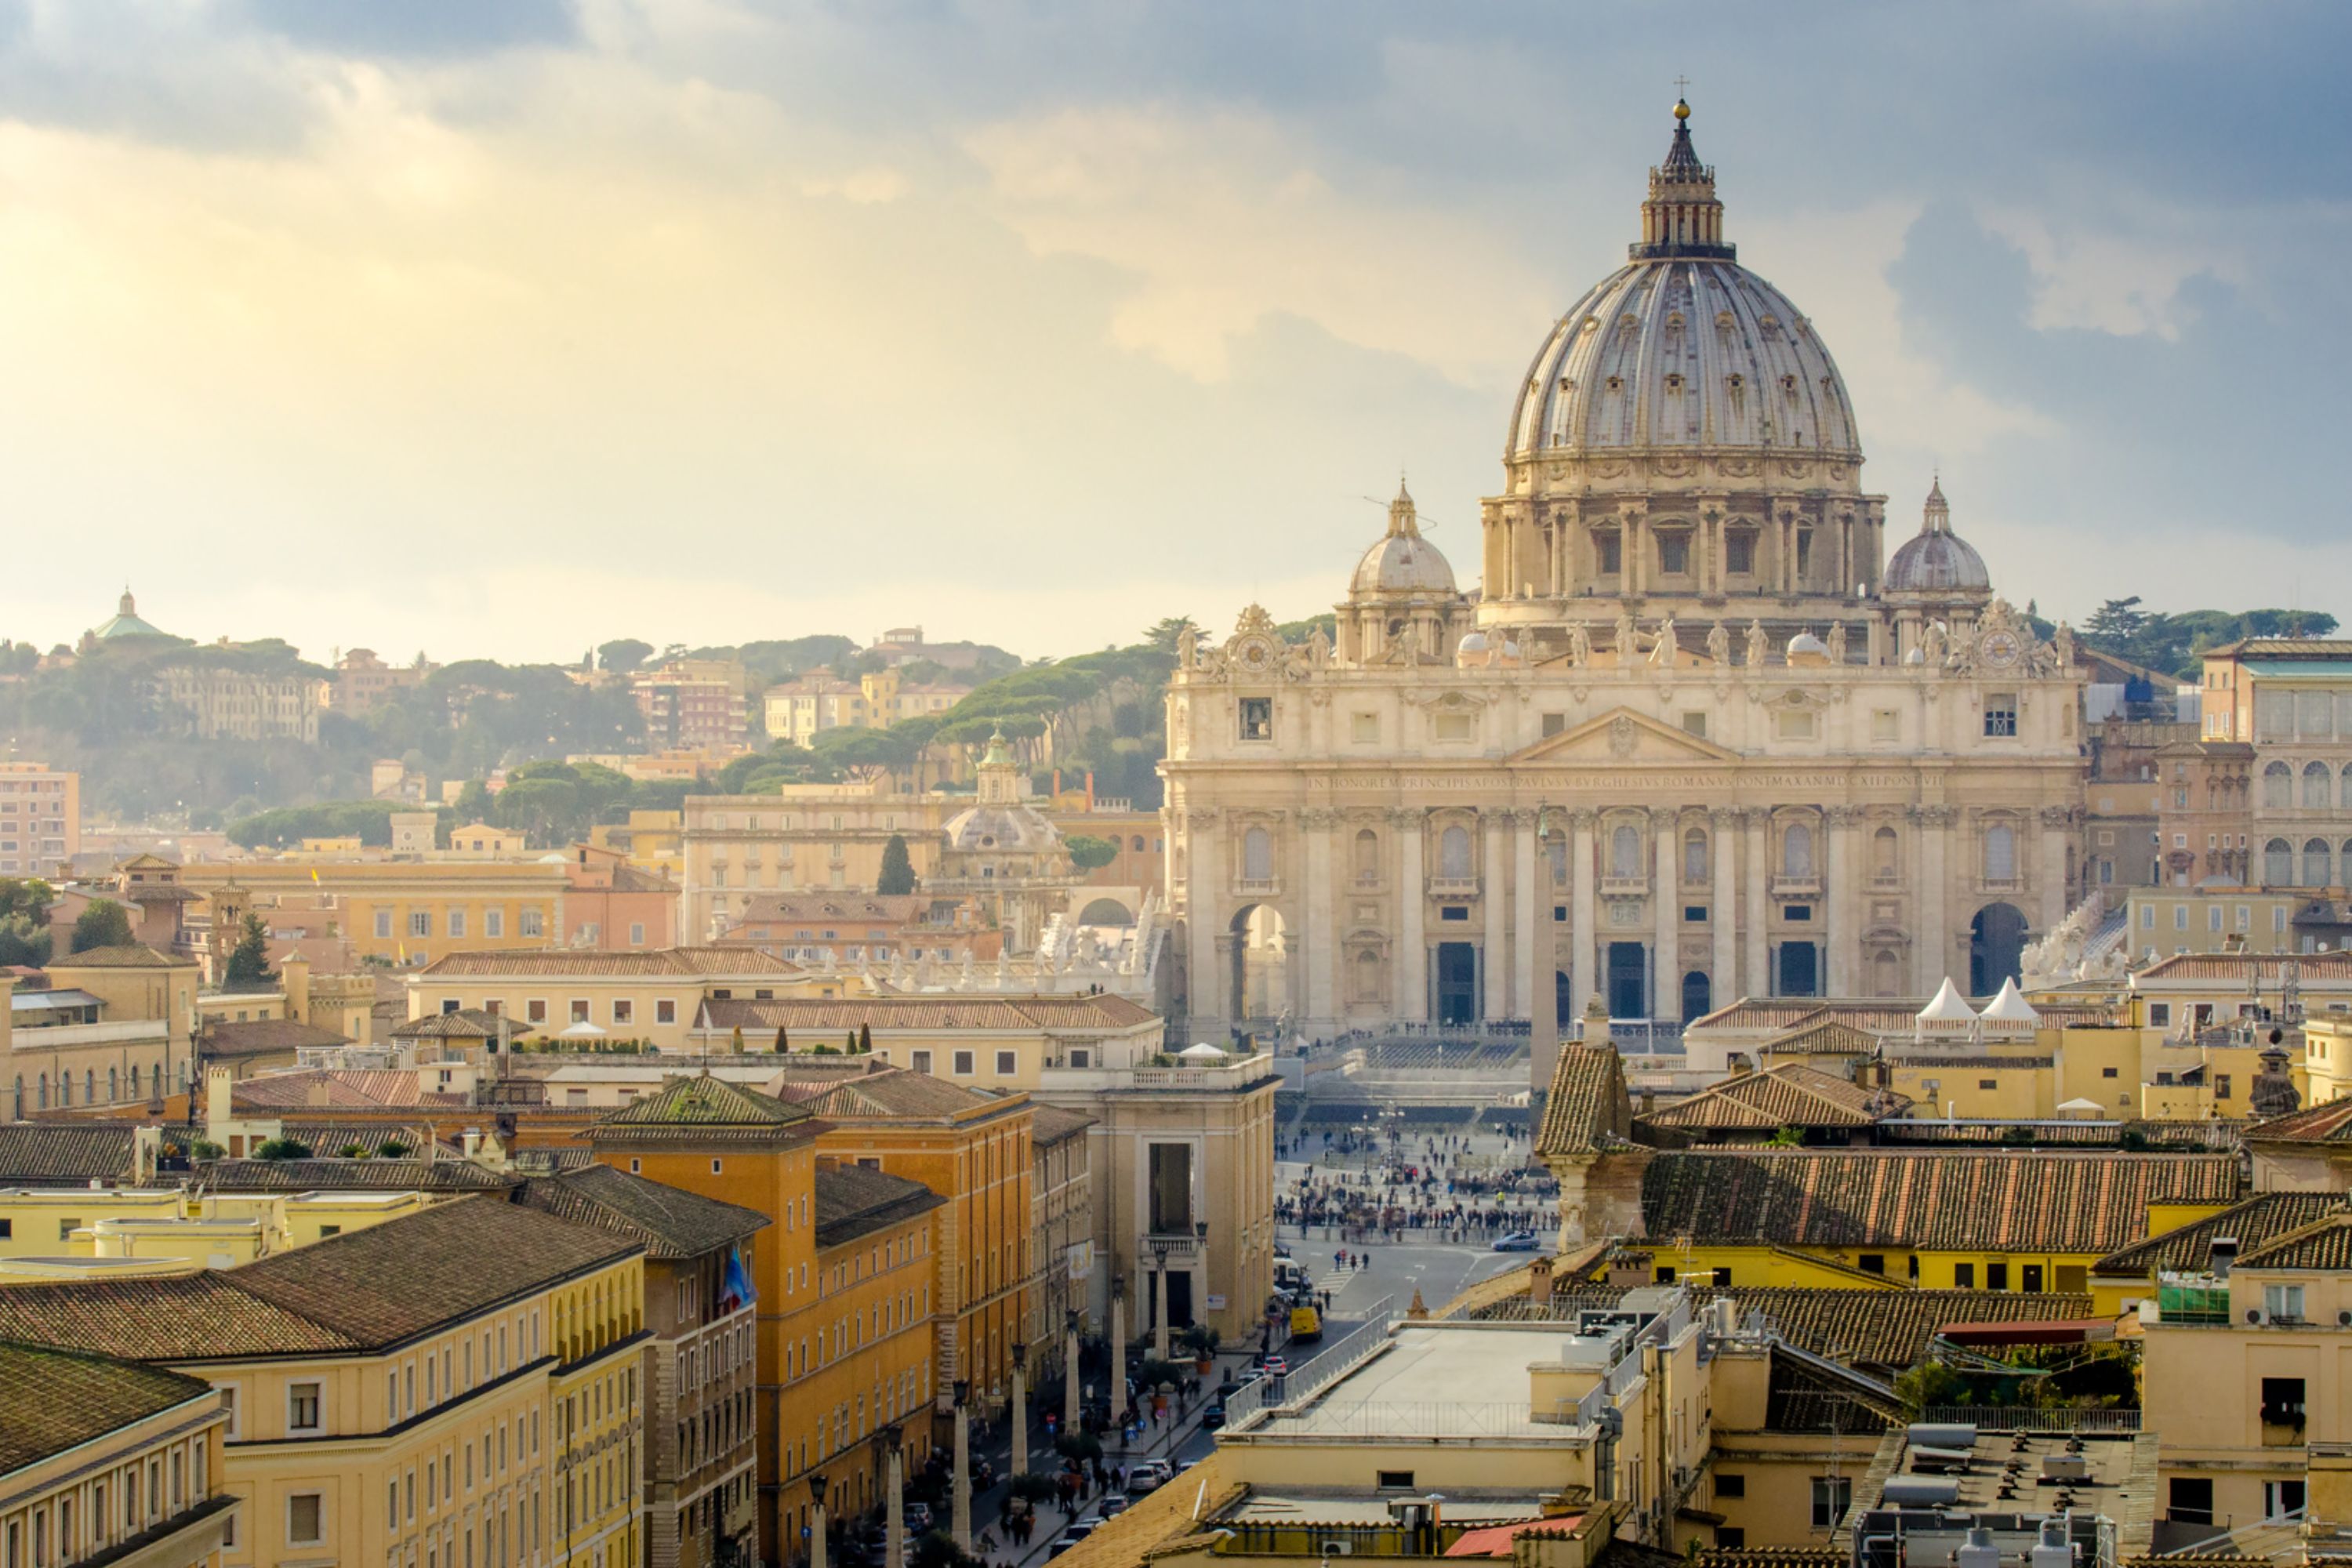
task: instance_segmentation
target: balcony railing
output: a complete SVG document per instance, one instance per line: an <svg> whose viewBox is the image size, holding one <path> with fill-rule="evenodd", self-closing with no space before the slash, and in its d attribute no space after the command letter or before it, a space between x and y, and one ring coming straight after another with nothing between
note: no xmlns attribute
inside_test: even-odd
<svg viewBox="0 0 2352 1568"><path fill-rule="evenodd" d="M1163 1251L1170 1267L1187 1268L1205 1252L1205 1242L1188 1233L1154 1233L1147 1234L1139 1243L1138 1258L1139 1267L1148 1269L1157 1268L1160 1254Z"/></svg>
<svg viewBox="0 0 2352 1568"><path fill-rule="evenodd" d="M1475 877L1454 877L1436 876L1428 879L1427 889L1431 895L1451 897L1475 897L1479 890L1479 879Z"/></svg>
<svg viewBox="0 0 2352 1568"><path fill-rule="evenodd" d="M1604 876L1600 881L1600 891L1603 896L1635 897L1646 895L1651 885L1647 875L1627 876Z"/></svg>
<svg viewBox="0 0 2352 1568"><path fill-rule="evenodd" d="M1818 872L1783 873L1773 874L1770 885L1772 893L1777 896L1819 896L1823 884Z"/></svg>

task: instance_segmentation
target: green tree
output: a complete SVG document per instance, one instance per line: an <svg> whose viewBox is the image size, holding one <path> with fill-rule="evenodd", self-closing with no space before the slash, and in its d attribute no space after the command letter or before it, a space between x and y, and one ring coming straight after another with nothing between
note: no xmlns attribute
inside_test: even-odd
<svg viewBox="0 0 2352 1568"><path fill-rule="evenodd" d="M247 913L244 919L238 941L229 955L226 968L226 982L231 985L263 985L274 981L277 976L268 964L268 930L257 913Z"/></svg>
<svg viewBox="0 0 2352 1568"><path fill-rule="evenodd" d="M870 1055L872 1050L872 1042L869 1024L862 1022L858 1027L856 1048L857 1054Z"/></svg>
<svg viewBox="0 0 2352 1568"><path fill-rule="evenodd" d="M1144 631L1143 639L1146 645L1163 654L1173 655L1183 633L1190 629L1197 637L1202 629L1191 617L1184 616L1163 617Z"/></svg>
<svg viewBox="0 0 2352 1568"><path fill-rule="evenodd" d="M36 926L46 926L48 907L56 898L55 888L44 879L37 878L0 878L0 919L15 916L26 916Z"/></svg>
<svg viewBox="0 0 2352 1568"><path fill-rule="evenodd" d="M599 645L596 649L598 665L602 669L617 674L627 674L638 668L656 651L652 645L638 639L625 637L610 640Z"/></svg>
<svg viewBox="0 0 2352 1568"><path fill-rule="evenodd" d="M0 965L40 967L49 963L54 953L54 933L24 915L0 916Z"/></svg>
<svg viewBox="0 0 2352 1568"><path fill-rule="evenodd" d="M845 726L820 731L810 747L819 760L860 780L870 780L892 770L907 767L914 762L917 748L894 731Z"/></svg>
<svg viewBox="0 0 2352 1568"><path fill-rule="evenodd" d="M310 1145L294 1137L281 1135L265 1142L254 1150L255 1157L265 1161L277 1162L310 1159L314 1152Z"/></svg>
<svg viewBox="0 0 2352 1568"><path fill-rule="evenodd" d="M894 833L886 844L877 885L877 895L910 895L916 889L917 880L906 840L903 835Z"/></svg>
<svg viewBox="0 0 2352 1568"><path fill-rule="evenodd" d="M128 914L121 904L110 900L97 900L87 907L76 921L71 936L70 951L77 953L98 948L132 944L135 940Z"/></svg>
<svg viewBox="0 0 2352 1568"><path fill-rule="evenodd" d="M1108 864L1118 857L1120 848L1115 840L1087 835L1072 835L1065 837L1064 846L1070 855L1074 865L1081 871L1089 871Z"/></svg>

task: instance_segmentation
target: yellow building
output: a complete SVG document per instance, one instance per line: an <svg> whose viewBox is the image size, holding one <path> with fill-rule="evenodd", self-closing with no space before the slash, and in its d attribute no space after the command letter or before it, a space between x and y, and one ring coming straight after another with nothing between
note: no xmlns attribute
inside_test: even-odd
<svg viewBox="0 0 2352 1568"><path fill-rule="evenodd" d="M2123 944L2137 962L2149 963L2164 957L2237 952L2258 953L2298 952L2303 942L2292 924L2294 915L2309 902L2312 895L2256 887L2137 887L2124 897L2126 928Z"/></svg>
<svg viewBox="0 0 2352 1568"><path fill-rule="evenodd" d="M2352 1354L2352 1218L2339 1205L2322 1216L2242 1247L2226 1272L2211 1268L2163 1272L2152 1297L2142 1301L2144 1426L2161 1436L2162 1515L2177 1525L2228 1529L2294 1519L2305 1511L2309 1471L2323 1450L2341 1455L2352 1441L2352 1390L2343 1380Z"/></svg>
<svg viewBox="0 0 2352 1568"><path fill-rule="evenodd" d="M48 991L14 993L12 1007L0 1011L0 1100L18 1119L43 1110L133 1104L186 1089L192 1069L192 1038L198 1024L197 994L199 967L193 960L132 944L92 949L55 960L47 967Z"/></svg>
<svg viewBox="0 0 2352 1568"><path fill-rule="evenodd" d="M1162 1050L1166 1026L1160 1017L1133 1002L1113 994L882 994L756 998L739 988L733 996L708 1003L690 1037L701 1049L722 1050L739 1028L748 1042L772 1040L780 1027L800 1050L867 1031L875 1056L886 1062L974 1088L994 1090L1034 1090L1043 1087L1050 1070L1094 1071L1147 1064Z"/></svg>
<svg viewBox="0 0 2352 1568"><path fill-rule="evenodd" d="M447 1568L505 1563L635 1568L642 1551L644 1246L490 1197L461 1199L238 1268L183 1278L96 1284L26 1284L0 1290L0 1338L109 1354L199 1375L225 1395L229 1415L220 1483L244 1504L238 1528L221 1553L224 1568L338 1563Z"/></svg>
<svg viewBox="0 0 2352 1568"><path fill-rule="evenodd" d="M436 1199L415 1192L318 1192L300 1194L193 1194L177 1188L21 1188L0 1191L0 1281L34 1273L13 1265L84 1259L183 1262L188 1270L231 1268L419 1212Z"/></svg>
<svg viewBox="0 0 2352 1568"><path fill-rule="evenodd" d="M590 829L591 846L624 856L626 864L677 884L684 879L683 816L682 811L632 810L625 824L599 824Z"/></svg>
<svg viewBox="0 0 2352 1568"><path fill-rule="evenodd" d="M219 1394L203 1379L105 1357L28 1345L0 1346L0 1559L15 1568L69 1568L103 1563L110 1568L219 1568L243 1519L236 1497L224 1487L223 1437L230 1417Z"/></svg>
<svg viewBox="0 0 2352 1568"><path fill-rule="evenodd" d="M752 947L727 946L636 951L455 952L407 976L409 1017L478 1009L509 1018L552 1044L577 1042L583 1049L597 1042L636 1041L666 1053L693 1049L703 1038L697 1025L708 1004L740 998L764 1001L803 994L837 996L851 988L852 977L822 977ZM757 1031L746 1029L746 1044L756 1048L765 1041Z"/></svg>
<svg viewBox="0 0 2352 1568"><path fill-rule="evenodd" d="M927 886L938 873L945 820L971 804L968 796L901 795L887 774L864 784L787 785L775 794L751 795L688 795L684 802L682 933L706 941L733 923L753 893L764 890L875 889L891 837L903 837L918 879Z"/></svg>
<svg viewBox="0 0 2352 1568"><path fill-rule="evenodd" d="M407 965L426 963L436 954L455 951L546 949L565 932L566 866L560 860L484 862L446 859L360 861L296 857L234 864L191 864L181 874L181 883L212 900L223 889L242 889L247 909L324 908L336 912L337 928L357 958Z"/></svg>

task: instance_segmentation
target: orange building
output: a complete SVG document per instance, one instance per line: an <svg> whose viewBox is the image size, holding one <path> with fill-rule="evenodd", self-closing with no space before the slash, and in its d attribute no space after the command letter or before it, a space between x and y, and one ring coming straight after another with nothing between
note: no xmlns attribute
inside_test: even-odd
<svg viewBox="0 0 2352 1568"><path fill-rule="evenodd" d="M838 1071L798 1057L784 1058L777 1090L827 1123L818 1141L821 1152L922 1184L945 1198L940 1226L937 1386L969 1379L975 1402L994 1407L1009 1397L1013 1345L1023 1339L1033 1271L1033 1106L1024 1092L988 1093L902 1068L875 1068L869 1058L846 1058Z"/></svg>
<svg viewBox="0 0 2352 1568"><path fill-rule="evenodd" d="M929 1409L938 1388L932 1377L932 1310L937 1292L936 1197L877 1173L819 1173L819 1139L826 1127L806 1109L715 1078L683 1077L597 1122L587 1134L599 1161L673 1186L756 1210L774 1221L752 1261L756 1333L760 1556L766 1563L804 1562L813 1519L809 1476L824 1470L836 1512L877 1500L891 1433L902 1433L909 1469L920 1464L931 1443Z"/></svg>

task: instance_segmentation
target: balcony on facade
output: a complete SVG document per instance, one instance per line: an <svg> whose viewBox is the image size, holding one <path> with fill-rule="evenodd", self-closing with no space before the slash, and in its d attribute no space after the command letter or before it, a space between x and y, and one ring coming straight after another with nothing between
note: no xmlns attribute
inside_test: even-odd
<svg viewBox="0 0 2352 1568"><path fill-rule="evenodd" d="M1816 898L1821 895L1823 884L1819 872L1780 872L1773 875L1769 885L1773 896L1791 898Z"/></svg>
<svg viewBox="0 0 2352 1568"><path fill-rule="evenodd" d="M1432 896L1453 898L1476 898L1480 891L1480 879L1475 876L1460 876L1451 877L1440 875L1429 878L1425 886Z"/></svg>

